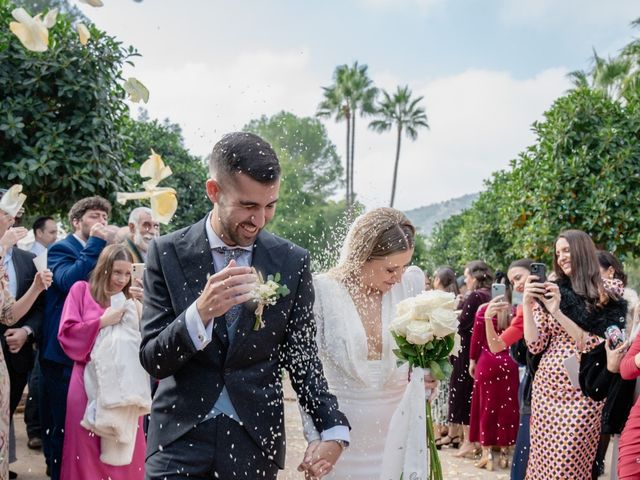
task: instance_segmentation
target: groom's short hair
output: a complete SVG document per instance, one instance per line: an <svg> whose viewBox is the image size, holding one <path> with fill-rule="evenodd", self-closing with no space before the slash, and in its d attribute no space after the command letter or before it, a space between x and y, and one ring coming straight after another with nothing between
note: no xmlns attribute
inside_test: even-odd
<svg viewBox="0 0 640 480"><path fill-rule="evenodd" d="M209 159L209 166L210 176L219 180L221 176L230 176L235 173L242 173L261 183L268 184L275 182L280 178L281 170L278 158L270 144L255 134L246 132L234 132L225 135L215 145Z"/></svg>

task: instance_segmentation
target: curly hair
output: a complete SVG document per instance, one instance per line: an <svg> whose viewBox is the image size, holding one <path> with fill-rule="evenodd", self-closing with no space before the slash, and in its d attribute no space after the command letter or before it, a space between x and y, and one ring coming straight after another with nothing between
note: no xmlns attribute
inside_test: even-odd
<svg viewBox="0 0 640 480"><path fill-rule="evenodd" d="M70 225L73 225L73 221L81 219L88 210L96 210L103 211L110 215L112 210L112 206L110 202L104 198L99 196L93 196L84 198L76 202L71 208L68 215Z"/></svg>

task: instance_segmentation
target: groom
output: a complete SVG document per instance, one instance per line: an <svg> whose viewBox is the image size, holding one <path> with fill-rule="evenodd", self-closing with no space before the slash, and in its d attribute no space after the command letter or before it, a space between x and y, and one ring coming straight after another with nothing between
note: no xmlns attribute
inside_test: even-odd
<svg viewBox="0 0 640 480"><path fill-rule="evenodd" d="M282 367L287 369L302 408L310 415L323 441L317 448L315 465L308 464L309 474L322 476L337 459L349 441L349 423L338 409L336 398L329 393L315 343L315 324L312 311L314 299L308 252L262 229L274 216L280 185L280 166L277 156L269 144L256 135L240 132L226 135L215 145L210 160L210 177L206 183L206 192L213 205L212 211L198 223L158 239L150 247L146 263L144 307L142 321L141 363L151 376L161 380L153 401L148 434L146 479L276 479L278 469L284 468L285 448L284 409L282 391ZM254 332L255 314L243 305L252 295L257 279L250 266L265 276L278 273L291 292L263 310L264 327ZM326 470L314 470L318 465Z"/></svg>

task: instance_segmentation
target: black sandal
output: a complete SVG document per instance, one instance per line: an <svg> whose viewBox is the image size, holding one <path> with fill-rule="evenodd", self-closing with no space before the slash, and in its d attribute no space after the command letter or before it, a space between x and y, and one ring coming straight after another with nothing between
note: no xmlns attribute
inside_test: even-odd
<svg viewBox="0 0 640 480"><path fill-rule="evenodd" d="M441 437L435 441L436 447L439 451L443 446L450 446L454 448L458 449L460 445L460 436L449 437L447 434L446 436L442 437ZM448 439L448 441L442 441L446 439Z"/></svg>

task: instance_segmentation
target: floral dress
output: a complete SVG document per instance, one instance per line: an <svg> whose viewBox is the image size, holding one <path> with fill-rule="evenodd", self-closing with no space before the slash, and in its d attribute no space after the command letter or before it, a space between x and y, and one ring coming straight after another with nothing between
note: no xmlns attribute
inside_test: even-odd
<svg viewBox="0 0 640 480"><path fill-rule="evenodd" d="M10 404L10 384L8 371L2 350L0 348L0 480L6 480L8 477L9 466L8 445L9 440ZM12 325L15 321L12 315L12 308L14 300L8 289L8 282L6 279L5 271L0 256L0 323L8 325Z"/></svg>
<svg viewBox="0 0 640 480"><path fill-rule="evenodd" d="M526 474L526 480L591 480L592 468L600 436L602 411L604 406L604 401L596 401L583 394L579 386L573 386L563 361L576 354L579 361L580 355L596 347L603 339L593 334L587 334L583 340L581 349L577 343L564 329L556 319L535 305L533 309L533 316L539 331L539 338L534 342L526 342L530 352L536 354L543 353L533 381L531 411L531 443L529 461ZM610 281L605 281L605 289L621 295L622 291L618 284Z"/></svg>

